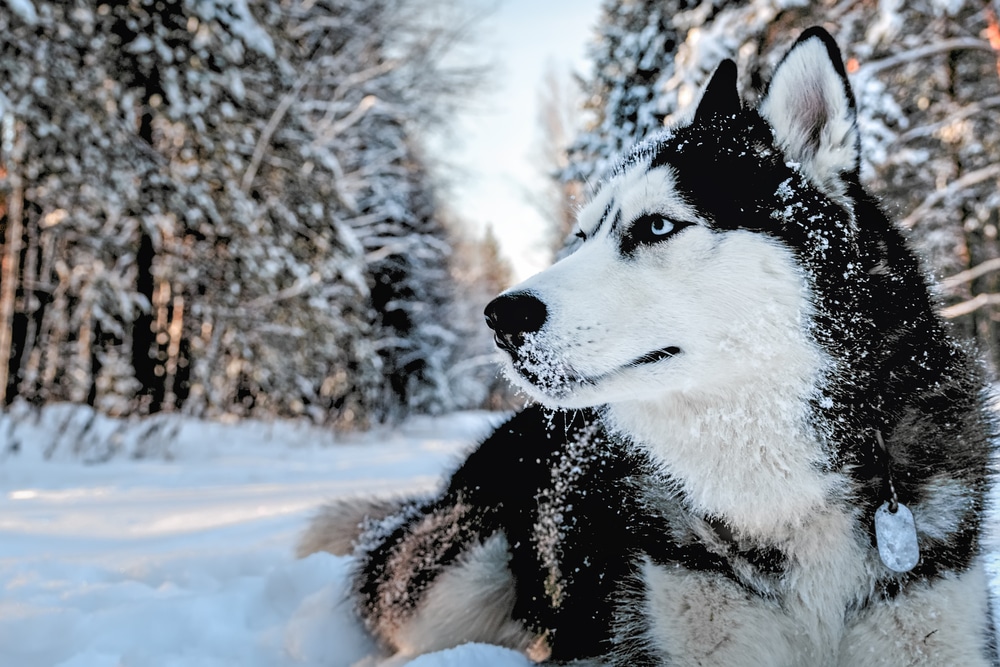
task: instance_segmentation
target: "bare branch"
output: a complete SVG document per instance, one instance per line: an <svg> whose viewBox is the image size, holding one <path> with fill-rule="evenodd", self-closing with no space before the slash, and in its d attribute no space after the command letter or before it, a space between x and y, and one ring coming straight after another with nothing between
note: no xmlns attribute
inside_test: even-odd
<svg viewBox="0 0 1000 667"><path fill-rule="evenodd" d="M345 77L338 77L339 81L338 85L330 95L328 102L331 102L342 99L347 91L359 88L362 84L391 72L399 66L399 61L394 60L387 60L377 65L349 75ZM327 117L324 118L325 123L331 121L332 110L327 112Z"/></svg>
<svg viewBox="0 0 1000 667"><path fill-rule="evenodd" d="M952 319L969 314L984 307L996 305L1000 305L1000 294L994 293L984 293L978 295L973 298L943 309L941 311L941 315L948 319Z"/></svg>
<svg viewBox="0 0 1000 667"><path fill-rule="evenodd" d="M961 285L972 281L988 273L1000 270L1000 258L995 258L983 262L974 267L943 279L941 283L944 290L953 290Z"/></svg>
<svg viewBox="0 0 1000 667"><path fill-rule="evenodd" d="M321 282L321 276L317 271L306 278L301 278L292 285L276 292L258 297L242 304L242 308L253 310L273 305L278 302L299 296L317 285Z"/></svg>
<svg viewBox="0 0 1000 667"><path fill-rule="evenodd" d="M931 56L956 50L981 50L993 54L993 49L987 40L972 38L956 38L942 41L922 47L908 50L886 58L869 62L861 66L858 71L858 78L870 76L882 71Z"/></svg>
<svg viewBox="0 0 1000 667"><path fill-rule="evenodd" d="M903 219L899 222L901 226L908 229L913 227L929 210L943 200L964 189L995 177L1000 177L1000 162L967 173L961 177L949 183L947 187L937 190L930 195Z"/></svg>
<svg viewBox="0 0 1000 667"><path fill-rule="evenodd" d="M937 131L960 120L994 108L1000 106L1000 95L982 99L979 103L969 104L962 107L942 120L932 124L918 126L898 136L895 140L895 144L903 144L914 139L933 135Z"/></svg>
<svg viewBox="0 0 1000 667"><path fill-rule="evenodd" d="M378 100L374 95L366 95L354 109L341 119L329 123L321 129L314 143L326 142L330 142L340 134L347 129L363 118L366 113L375 105Z"/></svg>
<svg viewBox="0 0 1000 667"><path fill-rule="evenodd" d="M21 174L25 143L23 127L19 127L13 113L2 113L2 147L0 151L0 166L11 186L11 192L6 207L6 237L3 241L0 286L0 404L5 400L8 381L8 373L14 341L12 334L16 295L21 276L20 261L22 242L24 199L24 185Z"/></svg>
<svg viewBox="0 0 1000 667"><path fill-rule="evenodd" d="M303 87L312 75L311 69L303 73L295 83L293 87L282 99L269 119L257 142L250 162L242 178L240 189L244 194L248 193L273 135Z"/></svg>

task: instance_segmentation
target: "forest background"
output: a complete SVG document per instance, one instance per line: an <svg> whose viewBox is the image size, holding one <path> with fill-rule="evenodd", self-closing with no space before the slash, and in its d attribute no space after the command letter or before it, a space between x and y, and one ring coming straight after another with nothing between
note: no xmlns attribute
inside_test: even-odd
<svg viewBox="0 0 1000 667"><path fill-rule="evenodd" d="M512 405L491 361L492 345L479 315L485 302L509 283L510 274L493 234L477 238L447 205L448 184L427 153L426 138L446 129L457 108L480 92L489 70L453 55L475 44L476 19L485 7L456 0L6 0L0 6L0 396L3 406L73 402L117 418L175 412L205 418L296 417L348 431L420 413ZM744 97L755 100L784 47L805 27L821 24L833 33L843 49L862 115L863 179L926 257L928 271L943 279L940 305L959 335L977 341L993 378L1000 363L1000 124L1000 2L951 0L729 1L605 0L590 49L591 71L542 91L539 147L552 175L551 200L544 202L555 256L581 203L621 151L683 114L722 57L738 60Z"/></svg>

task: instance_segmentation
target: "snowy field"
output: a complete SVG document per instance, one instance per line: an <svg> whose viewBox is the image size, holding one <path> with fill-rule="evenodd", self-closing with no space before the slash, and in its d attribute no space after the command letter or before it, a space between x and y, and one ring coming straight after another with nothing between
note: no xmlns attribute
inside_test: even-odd
<svg viewBox="0 0 1000 667"><path fill-rule="evenodd" d="M336 439L323 430L295 425L246 422L230 425L168 419L129 429L65 405L13 425L9 416L0 416L0 667L252 667L300 665L338 667L378 665L380 657L353 617L344 596L349 559L320 554L296 561L293 546L313 510L327 498L373 492L416 492L434 489L444 469L498 417L484 413L462 413L439 419L415 418L399 429ZM414 667L521 667L532 664L517 654L494 647L467 646L410 661ZM142 449L151 459L135 460L133 455ZM110 453L104 444L109 440L118 446Z"/></svg>
<svg viewBox="0 0 1000 667"><path fill-rule="evenodd" d="M442 418L416 418L397 428L337 439L323 430L283 423L242 422L230 425L167 418L127 427L68 406L57 406L38 417L0 415L0 667L250 667L281 666L371 667L387 664L358 625L344 596L349 559L319 553L301 561L293 558L294 543L312 511L327 498L373 492L419 492L433 489L452 462L500 417L484 413L462 413ZM406 662L412 667L527 667L532 664L517 653L473 644ZM989 562L994 586L1000 581L996 557Z"/></svg>

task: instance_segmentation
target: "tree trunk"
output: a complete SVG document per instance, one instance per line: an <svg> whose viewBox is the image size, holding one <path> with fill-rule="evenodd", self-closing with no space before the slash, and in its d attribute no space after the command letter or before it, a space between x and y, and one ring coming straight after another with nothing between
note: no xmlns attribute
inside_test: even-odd
<svg viewBox="0 0 1000 667"><path fill-rule="evenodd" d="M6 158L1 166L5 169L8 181L11 185L11 193L7 205L7 220L0 276L0 405L6 405L13 396L8 390L10 385L16 386L16 378L11 382L10 372L14 323L15 302L19 280L23 225L23 185L18 172L19 154L23 152L23 139L18 142L17 129L13 115L8 113L2 117L2 154Z"/></svg>

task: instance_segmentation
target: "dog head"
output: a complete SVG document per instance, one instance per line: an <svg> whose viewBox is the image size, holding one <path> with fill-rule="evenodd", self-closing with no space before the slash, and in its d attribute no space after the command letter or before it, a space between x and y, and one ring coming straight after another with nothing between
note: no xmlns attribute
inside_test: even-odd
<svg viewBox="0 0 1000 667"><path fill-rule="evenodd" d="M693 394L760 381L810 383L828 362L831 345L850 355L851 339L829 306L857 311L875 276L891 275L891 250L884 240L864 241L855 223L858 206L876 208L859 187L859 142L855 104L838 49L826 31L813 28L802 35L778 66L768 90L756 110L743 105L736 90L736 64L725 60L715 72L690 120L632 149L579 215L576 249L569 256L491 301L485 316L506 359L507 374L531 396L547 404L567 408L656 398L671 393ZM885 235L892 226L878 213ZM816 321L824 320L824 334L817 334Z"/></svg>

